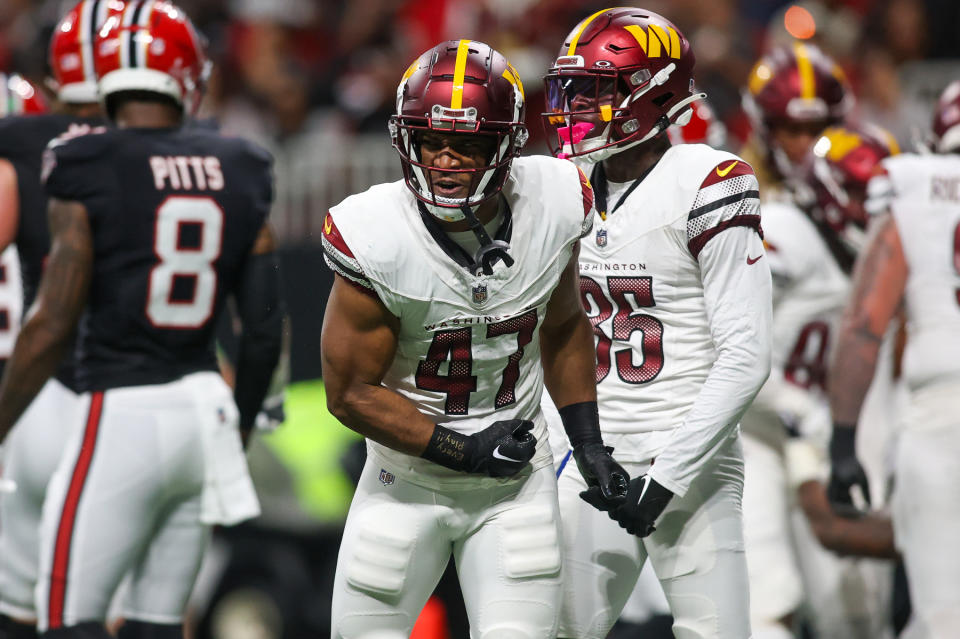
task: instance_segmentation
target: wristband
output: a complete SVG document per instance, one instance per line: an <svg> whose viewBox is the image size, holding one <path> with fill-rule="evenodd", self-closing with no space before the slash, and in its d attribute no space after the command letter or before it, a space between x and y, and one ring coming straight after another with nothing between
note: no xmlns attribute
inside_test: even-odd
<svg viewBox="0 0 960 639"><path fill-rule="evenodd" d="M833 422L832 434L829 446L831 459L837 459L851 457L855 457L855 447L856 429L855 425Z"/></svg>
<svg viewBox="0 0 960 639"><path fill-rule="evenodd" d="M473 455L475 443L472 437L452 430L437 423L429 442L421 457L435 463L457 471L467 472Z"/></svg>
<svg viewBox="0 0 960 639"><path fill-rule="evenodd" d="M576 448L589 443L603 443L599 425L598 406L597 401L590 401L572 404L558 409L563 426L572 447Z"/></svg>

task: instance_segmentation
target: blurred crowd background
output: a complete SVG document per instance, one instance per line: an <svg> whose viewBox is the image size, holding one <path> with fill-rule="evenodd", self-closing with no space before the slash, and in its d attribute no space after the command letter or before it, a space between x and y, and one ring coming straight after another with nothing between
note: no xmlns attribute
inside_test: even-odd
<svg viewBox="0 0 960 639"><path fill-rule="evenodd" d="M287 424L253 444L250 457L265 514L257 522L219 533L198 585L192 627L197 635L240 639L317 637L329 634L329 598L341 526L364 455L357 437L326 414L319 364L319 337L324 301L332 279L318 249L324 211L351 193L400 177L400 164L390 145L386 126L401 73L415 57L441 40L459 38L479 39L502 51L520 72L528 100L529 153L545 152L539 114L543 109L542 77L573 25L608 4L581 0L178 0L208 40L214 71L200 117L215 119L225 132L251 138L274 152L278 196L272 220L283 246L284 277L293 328L292 381L286 400ZM817 0L796 3L779 0L647 0L640 5L671 18L691 41L697 58L696 79L728 131L726 146L736 152L749 135L749 122L741 108L741 89L755 60L770 46L797 38L816 42L845 69L857 95L856 116L888 128L906 150L928 130L932 103L949 78L960 76L960 3L956 0ZM47 44L54 25L75 0L0 0L0 71L16 71L41 84L45 77ZM462 611L440 606L419 637L457 637L463 629Z"/></svg>

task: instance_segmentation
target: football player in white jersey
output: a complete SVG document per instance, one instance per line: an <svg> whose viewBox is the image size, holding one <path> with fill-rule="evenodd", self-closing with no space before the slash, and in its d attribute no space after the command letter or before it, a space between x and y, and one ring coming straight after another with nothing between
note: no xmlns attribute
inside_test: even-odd
<svg viewBox="0 0 960 639"><path fill-rule="evenodd" d="M755 168L763 201L791 201L790 182L796 179L812 143L827 126L841 124L849 113L854 101L853 94L841 68L816 46L798 41L791 45L774 48L757 61L749 75L742 102L753 128L752 136L742 151L744 159Z"/></svg>
<svg viewBox="0 0 960 639"><path fill-rule="evenodd" d="M784 202L764 203L765 242L774 284L773 371L743 420L746 475L744 494L745 536L751 587L751 610L755 638L792 638L792 616L804 601L811 613L808 620L821 638L882 637L889 633L888 606L892 569L887 563L841 559L821 548L815 537L824 528L823 513L823 481L829 471L826 452L830 419L825 396L826 360L842 309L850 293L849 274L867 223L864 201L867 182L882 159L898 152L896 141L884 130L863 125L828 127L816 141L801 169L803 210ZM795 502L808 507L812 516L810 523L792 507Z"/></svg>
<svg viewBox="0 0 960 639"><path fill-rule="evenodd" d="M456 562L473 637L555 638L562 566L556 481L539 400L544 384L560 408L579 466L608 505L622 502L628 477L603 446L598 423L592 330L578 298L577 258L579 238L591 228L592 192L585 175L571 163L547 157L516 158L526 139L524 97L519 75L503 56L479 41L455 40L439 44L416 59L401 78L390 132L404 169L404 180L374 187L333 207L324 221L323 245L328 263L336 274L323 325L322 362L329 409L343 423L368 437L368 458L348 516L339 556L332 607L332 637L406 638L452 555Z"/></svg>
<svg viewBox="0 0 960 639"><path fill-rule="evenodd" d="M572 464L566 464L558 478L565 551L564 597L559 637L604 638L619 615L649 555L669 603L677 636L703 638L750 637L749 601L740 504L743 476L738 420L768 375L770 365L771 281L761 237L757 180L750 166L735 155L698 144L671 146L665 129L689 118L690 104L703 96L692 91L694 57L686 38L666 18L640 8L615 8L591 14L571 31L545 79L549 112L543 115L554 154L588 165L597 203L593 237L584 241L579 255L582 301L595 329L601 430L633 478L624 504L609 511L613 520L579 502L578 493L595 494Z"/></svg>
<svg viewBox="0 0 960 639"><path fill-rule="evenodd" d="M904 636L943 639L956 636L960 621L960 501L956 498L960 487L960 414L957 409L960 392L960 155L960 82L953 82L941 95L934 118L935 155L906 154L883 161L886 174L875 177L869 186L870 195L886 198L889 212L874 222L855 269L853 294L845 310L830 373L829 396L834 425L830 449L832 464L830 486L832 495L843 495L849 503L849 488L864 483L864 473L853 446L856 426L877 361L880 342L888 325L902 304L906 313L907 339L902 368L911 395L897 446L896 474L892 511L896 542L904 557L914 614Z"/></svg>

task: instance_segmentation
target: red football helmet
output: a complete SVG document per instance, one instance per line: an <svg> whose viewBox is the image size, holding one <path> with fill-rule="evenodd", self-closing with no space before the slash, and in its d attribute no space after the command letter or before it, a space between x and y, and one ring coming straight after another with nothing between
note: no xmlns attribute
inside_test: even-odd
<svg viewBox="0 0 960 639"><path fill-rule="evenodd" d="M693 102L691 106L692 116L687 124L682 126L678 124L668 128L668 134L672 144L706 144L715 148L723 148L726 144L727 134L725 125L719 120L706 100Z"/></svg>
<svg viewBox="0 0 960 639"><path fill-rule="evenodd" d="M110 13L122 11L124 3L120 0L82 0L61 19L54 31L50 42L49 55L54 87L60 100L69 103L92 103L98 101L97 82L94 59L94 42L98 31Z"/></svg>
<svg viewBox="0 0 960 639"><path fill-rule="evenodd" d="M95 67L99 82L100 99L105 100L112 94L127 91L146 91L171 97L190 115L198 108L210 67L201 39L187 15L180 8L165 0L136 0L121 4L111 3L107 19L97 36L95 47Z"/></svg>
<svg viewBox="0 0 960 639"><path fill-rule="evenodd" d="M772 129L779 127L806 127L814 129L814 135L828 126L842 124L853 105L853 95L842 69L818 47L796 41L793 45L778 47L761 58L752 69L743 98L743 106L755 130L771 153L775 168L786 178L796 173L797 165L807 150L803 148L797 157L791 159L773 138Z"/></svg>
<svg viewBox="0 0 960 639"><path fill-rule="evenodd" d="M695 58L688 41L672 23L660 15L638 8L621 7L600 11L586 18L571 31L545 79L547 113L543 114L548 144L556 157L588 156L596 162L654 137L674 123L685 125L691 117L691 103L706 96L693 91L693 70Z"/></svg>
<svg viewBox="0 0 960 639"><path fill-rule="evenodd" d="M404 73L397 90L397 114L391 117L389 126L393 145L400 155L406 184L416 197L424 203L431 214L443 221L455 221L465 218L464 207L474 207L499 193L507 179L513 159L518 155L529 135L524 124L525 100L519 75L505 57L484 43L470 40L452 40L440 44L421 55ZM426 131L484 136L495 142L493 154L485 166L474 168L438 168L423 164L419 140ZM468 198L448 198L436 194L426 171L468 174L472 178Z"/></svg>
<svg viewBox="0 0 960 639"><path fill-rule="evenodd" d="M798 201L809 213L814 221L824 225L832 231L851 255L850 264L863 243L868 216L865 206L868 181L882 171L880 160L899 153L898 143L890 133L879 127L864 124L855 126L839 126L827 128L813 145L803 171L805 188L798 191Z"/></svg>
<svg viewBox="0 0 960 639"><path fill-rule="evenodd" d="M934 137L934 151L941 153L947 153L957 151L960 147L960 80L951 83L946 87L940 96L936 105L932 129Z"/></svg>
<svg viewBox="0 0 960 639"><path fill-rule="evenodd" d="M47 103L38 87L18 74L9 74L0 73L0 117L11 115L19 115L24 114L28 115L45 113L47 109Z"/></svg>

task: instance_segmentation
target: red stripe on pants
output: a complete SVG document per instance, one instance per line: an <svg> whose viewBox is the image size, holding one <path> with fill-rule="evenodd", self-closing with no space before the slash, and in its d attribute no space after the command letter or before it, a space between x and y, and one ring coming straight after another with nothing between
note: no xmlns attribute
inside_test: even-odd
<svg viewBox="0 0 960 639"><path fill-rule="evenodd" d="M102 410L104 392L96 392L91 395L91 402L79 456L75 465L63 507L56 537L49 595L48 628L53 629L62 627L66 592L67 575L70 558L70 547L78 506L93 456Z"/></svg>

